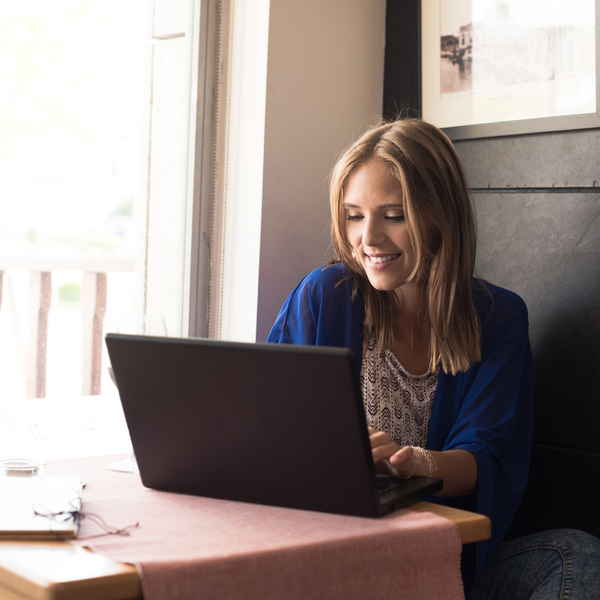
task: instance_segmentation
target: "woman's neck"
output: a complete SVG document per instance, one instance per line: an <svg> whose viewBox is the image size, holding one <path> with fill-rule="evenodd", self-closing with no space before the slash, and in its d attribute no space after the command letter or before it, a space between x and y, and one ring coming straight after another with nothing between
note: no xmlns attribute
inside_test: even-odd
<svg viewBox="0 0 600 600"><path fill-rule="evenodd" d="M422 287L411 284L407 284L396 290L399 301L399 309L395 324L395 340L393 345L390 349L396 356L405 369L410 373L418 375L425 373L429 370L429 355L431 335L429 321L427 317L427 308Z"/></svg>
<svg viewBox="0 0 600 600"><path fill-rule="evenodd" d="M396 289L395 293L399 301L399 307L400 313L407 317L411 317L415 319L423 321L426 317L427 313L427 304L424 291L423 286L412 283L408 283Z"/></svg>

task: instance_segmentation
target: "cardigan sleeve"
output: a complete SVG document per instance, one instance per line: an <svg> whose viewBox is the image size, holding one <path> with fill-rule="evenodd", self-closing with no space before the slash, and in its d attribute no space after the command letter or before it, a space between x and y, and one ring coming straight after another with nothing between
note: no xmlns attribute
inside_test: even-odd
<svg viewBox="0 0 600 600"><path fill-rule="evenodd" d="M527 307L518 295L486 283L487 290L479 290L473 297L481 320L482 339L482 359L465 373L454 377L441 373L430 428L428 447L437 450L463 449L473 453L478 465L478 490L475 498L447 498L445 504L477 511L490 517L492 521L492 539L477 546L476 575L495 550L506 532L518 507L527 483L531 450L533 422L533 369L528 330Z"/></svg>
<svg viewBox="0 0 600 600"><path fill-rule="evenodd" d="M362 358L362 331L364 319L364 308L361 294L352 299L351 273L340 264L336 264L318 268L304 278L285 301L275 323L270 332L267 341L273 343L286 343L304 345L319 345L350 348L354 353L359 368Z"/></svg>

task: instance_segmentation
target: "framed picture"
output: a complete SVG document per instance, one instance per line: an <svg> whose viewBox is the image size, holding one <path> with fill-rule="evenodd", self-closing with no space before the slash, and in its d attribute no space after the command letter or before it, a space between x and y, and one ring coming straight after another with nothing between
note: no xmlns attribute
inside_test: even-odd
<svg viewBox="0 0 600 600"><path fill-rule="evenodd" d="M507 135L600 127L600 42L598 32L600 21L600 0L432 0L389 0L386 35L386 56L384 98L384 111L388 113L409 103L423 118L443 128L453 140ZM419 26L420 39L413 43L411 50L412 59L421 65L419 77L403 83L394 90L390 77L398 76L398 68L394 68L394 38L401 37L405 46L407 30ZM408 49L404 47L401 62L406 61ZM405 27L404 33L389 20Z"/></svg>

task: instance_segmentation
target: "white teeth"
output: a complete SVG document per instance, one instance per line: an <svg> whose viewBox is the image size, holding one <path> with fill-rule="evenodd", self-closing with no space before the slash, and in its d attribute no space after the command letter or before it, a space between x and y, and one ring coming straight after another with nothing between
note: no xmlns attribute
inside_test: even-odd
<svg viewBox="0 0 600 600"><path fill-rule="evenodd" d="M370 256L369 257L370 261L377 264L382 263L384 263L392 260L398 256L400 255L398 254L390 254L392 255Z"/></svg>

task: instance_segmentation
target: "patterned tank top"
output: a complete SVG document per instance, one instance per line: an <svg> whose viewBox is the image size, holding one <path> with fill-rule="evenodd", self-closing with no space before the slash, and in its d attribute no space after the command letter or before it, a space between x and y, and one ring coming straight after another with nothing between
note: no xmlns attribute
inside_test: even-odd
<svg viewBox="0 0 600 600"><path fill-rule="evenodd" d="M376 341L372 339L363 360L360 379L364 405L368 424L378 430L386 432L400 447L408 445L426 447L429 423L438 381L439 367L422 375L414 375L407 372L392 352L388 348L379 354L376 349Z"/></svg>

